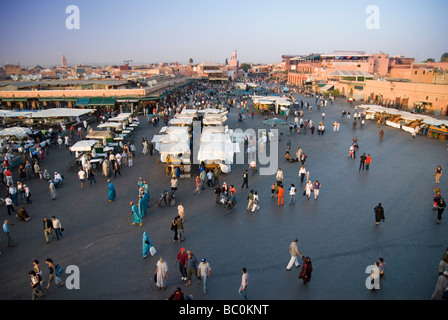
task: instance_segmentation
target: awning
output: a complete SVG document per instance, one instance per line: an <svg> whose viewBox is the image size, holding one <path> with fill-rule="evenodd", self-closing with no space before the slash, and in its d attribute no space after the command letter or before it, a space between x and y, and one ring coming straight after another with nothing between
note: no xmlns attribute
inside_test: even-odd
<svg viewBox="0 0 448 320"><path fill-rule="evenodd" d="M334 85L326 85L322 87L321 90L322 91L329 91L333 89L334 87Z"/></svg>
<svg viewBox="0 0 448 320"><path fill-rule="evenodd" d="M90 98L81 98L77 99L77 100L75 104L75 106L88 106L89 104Z"/></svg>
<svg viewBox="0 0 448 320"><path fill-rule="evenodd" d="M138 97L117 97L116 100L116 102L122 103L125 102L139 102L140 100L140 98Z"/></svg>
<svg viewBox="0 0 448 320"><path fill-rule="evenodd" d="M93 97L95 98L91 98L88 104L88 106L108 106L115 105L116 101L116 99L111 97Z"/></svg>
<svg viewBox="0 0 448 320"><path fill-rule="evenodd" d="M3 102L25 102L30 98L26 97L16 97L12 98L0 98Z"/></svg>
<svg viewBox="0 0 448 320"><path fill-rule="evenodd" d="M76 97L44 97L40 98L37 99L42 102L48 102L65 101L76 101L79 99Z"/></svg>
<svg viewBox="0 0 448 320"><path fill-rule="evenodd" d="M48 109L45 109L34 112L31 115L32 118L56 118L73 117L77 117L93 112L93 110L78 109L70 108L52 108Z"/></svg>
<svg viewBox="0 0 448 320"><path fill-rule="evenodd" d="M70 148L71 151L91 151L92 147L97 143L97 140L81 140L83 141L79 141L76 143L71 147Z"/></svg>

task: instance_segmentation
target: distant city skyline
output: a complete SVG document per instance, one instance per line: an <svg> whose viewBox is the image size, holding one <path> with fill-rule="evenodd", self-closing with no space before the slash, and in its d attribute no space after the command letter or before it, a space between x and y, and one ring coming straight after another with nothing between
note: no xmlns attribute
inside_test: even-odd
<svg viewBox="0 0 448 320"><path fill-rule="evenodd" d="M443 53L448 51L446 36L448 29L446 14L448 10L448 1L440 0L419 1L399 0L390 1L384 0L361 1L343 0L323 0L316 4L310 1L286 0L205 1L201 0L181 1L152 1L134 0L130 2L112 0L108 1L64 0L57 1L42 0L38 1L1 1L0 8L2 12L0 42L0 64L19 64L25 67L40 65L44 67L61 66L61 58L64 54L70 67L78 64L103 66L132 60L131 65L167 62L188 63L190 58L196 63L207 61L223 63L237 50L240 63L279 63L282 55L294 55L331 52L338 50L352 50L414 57L417 63L431 57L438 62ZM66 13L66 8L72 4L79 8L80 29L68 29L65 22L71 13ZM379 29L369 29L365 24L370 15L365 11L370 4L378 8Z"/></svg>

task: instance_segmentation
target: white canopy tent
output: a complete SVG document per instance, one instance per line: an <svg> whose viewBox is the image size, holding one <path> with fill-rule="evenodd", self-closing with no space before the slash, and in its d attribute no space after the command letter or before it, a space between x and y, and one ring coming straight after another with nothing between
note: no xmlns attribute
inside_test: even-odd
<svg viewBox="0 0 448 320"><path fill-rule="evenodd" d="M31 118L56 118L73 117L77 117L94 112L94 110L90 109L85 109L65 108L50 108L52 109L48 109L40 110L35 112L31 112Z"/></svg>
<svg viewBox="0 0 448 320"><path fill-rule="evenodd" d="M15 137L19 139L23 139L27 137L30 133L31 135L31 131L29 128L19 127L9 127L11 128L6 128L0 131L0 137Z"/></svg>
<svg viewBox="0 0 448 320"><path fill-rule="evenodd" d="M93 147L98 141L96 140L82 140L77 142L72 146L70 148L71 151L86 152L87 152L91 151Z"/></svg>

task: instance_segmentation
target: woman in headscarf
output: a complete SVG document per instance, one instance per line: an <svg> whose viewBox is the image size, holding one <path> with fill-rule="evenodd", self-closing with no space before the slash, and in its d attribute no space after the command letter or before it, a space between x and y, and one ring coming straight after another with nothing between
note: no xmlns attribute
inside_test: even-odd
<svg viewBox="0 0 448 320"><path fill-rule="evenodd" d="M152 245L150 238L147 234L147 232L144 232L143 235L143 246L142 248L143 258L146 258L149 252Z"/></svg>
<svg viewBox="0 0 448 320"><path fill-rule="evenodd" d="M108 198L109 202L110 202L116 199L116 193L114 185L109 178L108 183Z"/></svg>
<svg viewBox="0 0 448 320"><path fill-rule="evenodd" d="M162 289L166 289L166 283L167 277L168 267L167 263L162 259L164 258L160 258L156 265L156 272L155 270L156 278L156 286L157 284L159 290Z"/></svg>
<svg viewBox="0 0 448 320"><path fill-rule="evenodd" d="M139 224L140 227L142 224L142 220L139 211L138 207L134 202L130 202L131 208L132 222L133 220L132 225Z"/></svg>
<svg viewBox="0 0 448 320"><path fill-rule="evenodd" d="M107 177L111 174L108 173L110 172L109 167L109 163L108 159L105 159L102 163L102 172L103 176Z"/></svg>
<svg viewBox="0 0 448 320"><path fill-rule="evenodd" d="M305 257L303 262L301 271L300 272L298 277L303 280L303 283L306 284L309 282L310 282L311 276L311 274L313 270L311 261L309 257Z"/></svg>
<svg viewBox="0 0 448 320"><path fill-rule="evenodd" d="M144 199L144 195L142 194L139 195L138 206L138 211L141 218L145 218L144 217L146 213L146 207Z"/></svg>

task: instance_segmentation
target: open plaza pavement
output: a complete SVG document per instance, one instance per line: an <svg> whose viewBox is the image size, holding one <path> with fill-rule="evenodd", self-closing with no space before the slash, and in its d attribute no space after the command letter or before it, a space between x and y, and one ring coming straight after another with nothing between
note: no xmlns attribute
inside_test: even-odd
<svg viewBox="0 0 448 320"><path fill-rule="evenodd" d="M312 112L304 111L305 118L311 118L316 125L325 111L326 134L288 134L288 126L276 127L280 133L278 166L284 172L285 204L281 207L271 197L271 186L276 176L249 175L249 189L241 189L243 173L249 164L234 164L230 173L221 175L219 181L235 185L238 204L234 210L228 210L216 204L213 188L207 187L198 195L193 193L199 165L193 165L191 177L179 180L175 207L158 208L154 206L162 190L171 187L163 163L158 163L158 151L154 156L142 155L141 138L152 139L162 126L152 127L142 115L134 139L137 150L133 166L123 168L119 177L111 179L117 191L117 200L109 204L107 197L107 182L100 169L96 170L96 183L81 188L76 171L68 171L68 164L75 158L68 149L51 148L40 168L64 174L63 186L57 189L57 201L51 199L47 181L31 178L24 181L30 188L32 204L23 204L20 199L17 208L25 207L32 219L23 223L7 213L5 206L0 207L2 217L13 222L11 235L17 246L9 248L4 237L0 240L0 300L30 300L32 291L28 274L33 268L32 260L39 259L45 283L48 278L48 268L44 262L47 257L65 268L72 264L80 269L80 289L57 288L53 283L43 300L165 300L178 286L195 300L239 300L238 290L241 279L241 268L246 267L250 277L248 298L252 300L429 300L434 290L438 275L438 264L448 243L448 217L444 216L440 224L436 224L436 211L432 210L433 189L438 185L444 197L447 184L446 173L442 177L439 185L435 184L434 171L438 164L446 168L447 147L445 142L421 136L412 141L408 132L382 125L385 134L383 143L378 140L379 128L374 120L367 120L363 129L352 130L352 120L340 118L343 110L354 112L354 107L341 98L321 110L316 109L314 99L295 94L296 99L310 102L313 106ZM207 295L203 295L201 284L193 277L191 286L186 286L174 261L181 247L193 252L199 260L205 257L212 268ZM294 154L299 145L308 156L305 165L312 181L318 180L323 185L318 199L302 197L303 186L298 176L299 164L286 162L284 156L288 139ZM290 259L288 246L297 237L299 253L312 258L313 270L310 284L304 285L298 277L299 269L284 271ZM132 225L129 201L137 201L139 176L148 182L150 190L150 207L141 227ZM366 289L366 268L382 256L386 264L386 277L379 290L373 291ZM255 110L255 117L243 123L238 122L238 109L231 108L226 125L232 128L272 129L263 124L264 117ZM45 243L42 221L44 217L56 216L64 227L63 238ZM177 214L177 206L182 201L185 209L184 227L185 241L178 243L172 240L171 221ZM156 263L161 256L168 262L167 290L158 290L153 280ZM248 191L257 190L260 201L260 210L253 213L246 212ZM146 230L157 252L154 256L142 257L142 235ZM368 171L359 171L359 156L364 153L372 155L372 163ZM386 221L376 225L373 208L380 202L384 206ZM356 159L348 159L349 148L355 135L360 140ZM292 182L297 186L296 204L290 206L287 189ZM335 119L340 123L340 132L332 132ZM6 197L6 185L1 185L1 197ZM17 168L13 168L14 182L18 180Z"/></svg>

